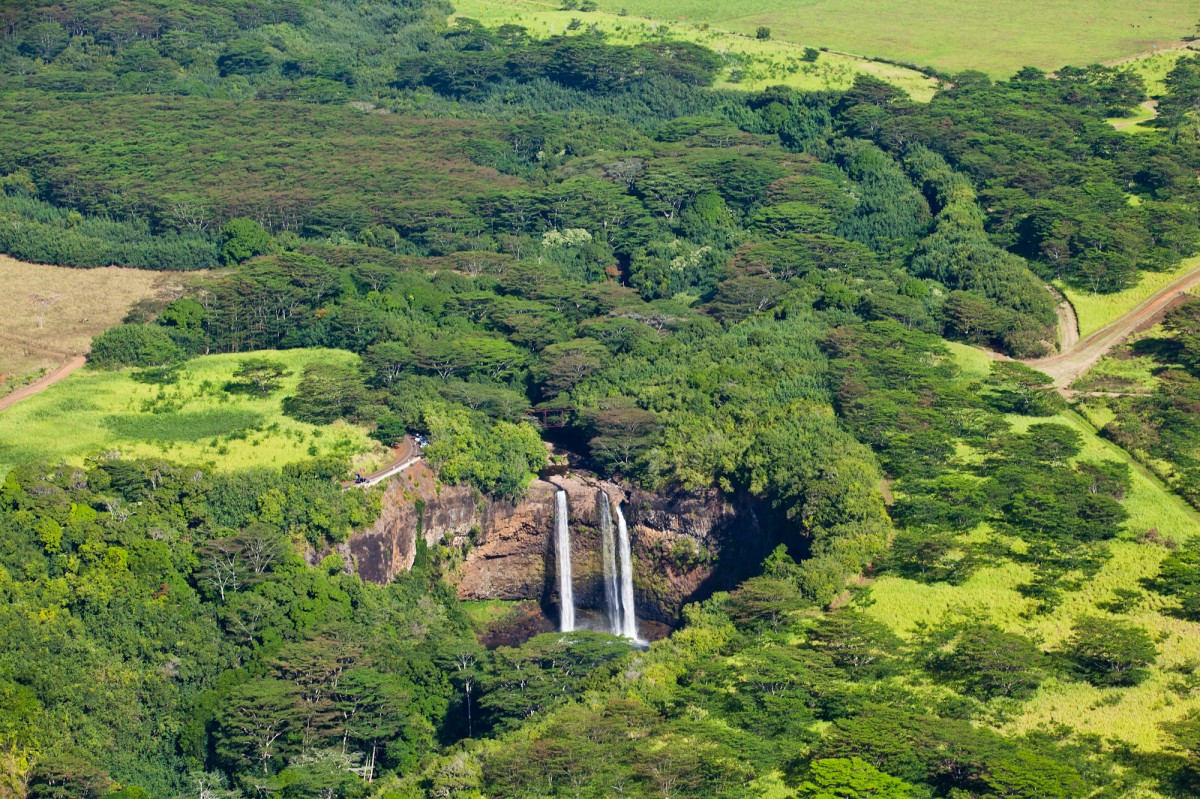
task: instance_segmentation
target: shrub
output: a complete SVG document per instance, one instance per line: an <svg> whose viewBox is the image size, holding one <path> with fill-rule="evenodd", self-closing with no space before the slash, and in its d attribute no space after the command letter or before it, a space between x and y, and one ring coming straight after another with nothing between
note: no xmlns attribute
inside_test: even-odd
<svg viewBox="0 0 1200 799"><path fill-rule="evenodd" d="M156 325L136 324L118 326L105 331L93 339L91 351L88 357L89 362L102 368L111 369L127 366L150 367L162 367L182 360L184 355L165 329Z"/></svg>
<svg viewBox="0 0 1200 799"><path fill-rule="evenodd" d="M259 223L250 219L240 218L231 220L222 227L220 233L220 252L222 260L227 264L240 263L254 256L265 254L271 249L271 236Z"/></svg>

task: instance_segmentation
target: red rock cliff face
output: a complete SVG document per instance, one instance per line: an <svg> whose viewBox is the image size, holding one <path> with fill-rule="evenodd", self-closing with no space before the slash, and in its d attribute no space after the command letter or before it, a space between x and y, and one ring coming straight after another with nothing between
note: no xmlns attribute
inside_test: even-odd
<svg viewBox="0 0 1200 799"><path fill-rule="evenodd" d="M678 622L684 604L734 586L744 564L758 564L766 545L764 528L751 501L730 497L715 489L698 494L683 492L653 493L634 488L622 506L630 531L634 562L634 584L640 617L674 625Z"/></svg>
<svg viewBox="0 0 1200 799"><path fill-rule="evenodd" d="M381 584L389 583L400 573L411 569L415 558L418 530L430 547L446 539L466 538L482 524L481 500L477 492L466 486L448 486L440 484L433 470L424 463L419 462L390 480L385 490L380 517L372 527L357 532L338 549L350 566L365 580Z"/></svg>
<svg viewBox="0 0 1200 799"><path fill-rule="evenodd" d="M634 581L639 617L672 625L677 622L683 604L727 586L721 570L731 552L757 552L761 526L750 504L734 501L719 492L655 494L636 489L631 491L581 472L534 481L520 503L480 499L476 492L462 487L439 486L431 470L421 463L394 479L385 492L382 515L373 527L356 534L340 549L363 579L385 583L413 565L418 530L430 546L443 541L458 547L472 541L464 561L448 576L461 599L535 600L552 613L558 609L558 581L554 536L555 493L561 488L567 492L571 534L573 584L577 605L584 610L604 611L604 598L599 506L604 497L620 504L628 522L634 557Z"/></svg>
<svg viewBox="0 0 1200 799"><path fill-rule="evenodd" d="M505 501L492 501L487 504L481 529L474 546L469 550L464 564L453 577L459 599L546 600L549 583L556 579L553 569L553 537L556 488L539 480L531 484L524 499L516 505Z"/></svg>

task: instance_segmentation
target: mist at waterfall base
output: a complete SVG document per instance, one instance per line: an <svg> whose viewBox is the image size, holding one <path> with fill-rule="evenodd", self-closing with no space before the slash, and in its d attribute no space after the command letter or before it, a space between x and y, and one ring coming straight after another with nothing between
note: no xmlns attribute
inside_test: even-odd
<svg viewBox="0 0 1200 799"><path fill-rule="evenodd" d="M639 644L646 643L639 637L632 572L632 548L627 524L619 502L612 502L605 492L597 491L597 502L602 542L601 557L604 582L606 632L625 637ZM560 610L560 631L567 632L577 628L577 615L574 600L570 544L569 510L566 491L559 489L556 494L555 511L555 543L559 584ZM614 509L616 514L615 537L613 514Z"/></svg>

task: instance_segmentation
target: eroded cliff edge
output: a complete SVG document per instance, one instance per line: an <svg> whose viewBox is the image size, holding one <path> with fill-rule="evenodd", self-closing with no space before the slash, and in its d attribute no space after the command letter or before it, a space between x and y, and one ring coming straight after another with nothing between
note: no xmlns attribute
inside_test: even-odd
<svg viewBox="0 0 1200 799"><path fill-rule="evenodd" d="M606 498L621 505L629 526L634 558L634 582L639 618L675 626L685 603L732 586L746 569L757 564L768 549L768 527L754 502L718 491L658 493L616 485L580 471L533 481L521 502L486 499L468 487L441 485L431 467L421 462L391 480L385 490L380 517L372 527L357 532L338 548L350 567L371 582L386 583L413 566L419 536L431 547L441 543L466 555L452 559L445 575L462 599L536 600L551 616L557 613L558 592L553 537L555 492L561 488L567 492L570 513L573 584L578 606L598 612L604 607L598 503Z"/></svg>

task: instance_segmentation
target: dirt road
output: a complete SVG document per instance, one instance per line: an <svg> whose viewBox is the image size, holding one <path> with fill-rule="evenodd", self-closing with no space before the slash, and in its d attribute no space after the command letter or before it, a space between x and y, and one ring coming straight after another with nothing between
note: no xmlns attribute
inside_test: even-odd
<svg viewBox="0 0 1200 799"><path fill-rule="evenodd" d="M1053 378L1055 387L1062 390L1067 388L1112 349L1137 330L1154 323L1161 314L1168 310L1179 295L1200 284L1200 268L1196 268L1170 283L1139 305L1107 326L1072 344L1067 344L1069 338L1066 331L1060 332L1064 343L1063 353L1040 359L1025 360L1026 364L1047 374ZM1072 311L1068 326L1079 330ZM1060 312L1060 326L1065 323Z"/></svg>
<svg viewBox="0 0 1200 799"><path fill-rule="evenodd" d="M373 486L410 467L422 458L421 448L411 436L405 436L403 440L392 449L392 459L388 465L364 477L363 482L349 483L344 484L344 488L360 487L367 488Z"/></svg>
<svg viewBox="0 0 1200 799"><path fill-rule="evenodd" d="M1193 42L1184 40L1180 40L1159 46L1152 50L1146 51L1104 62L1104 66L1115 66L1140 60L1167 52L1183 49L1192 48Z"/></svg>
<svg viewBox="0 0 1200 799"><path fill-rule="evenodd" d="M75 371L85 365L87 359L83 356L75 356L67 359L61 364L38 380L23 386L0 399L0 413L19 402L44 390L50 386L63 380Z"/></svg>
<svg viewBox="0 0 1200 799"><path fill-rule="evenodd" d="M1075 309L1062 293L1052 286L1046 285L1057 301L1056 309L1057 321L1057 333L1059 352L1064 353L1069 352L1079 344L1079 324Z"/></svg>

